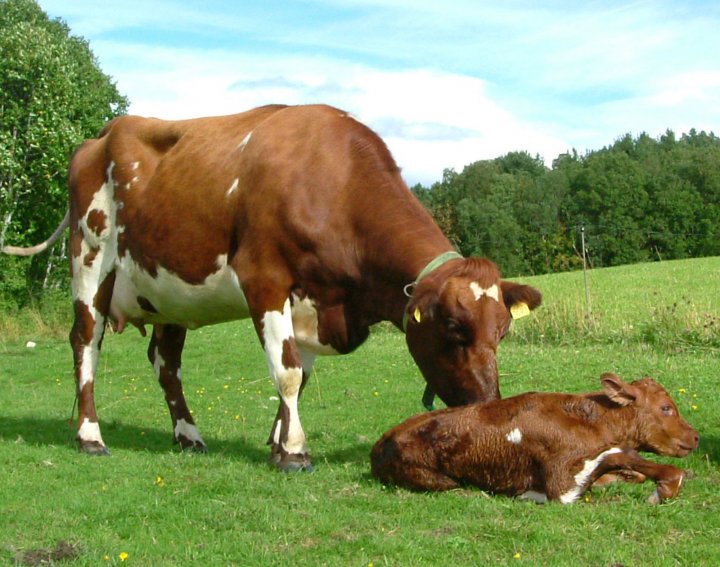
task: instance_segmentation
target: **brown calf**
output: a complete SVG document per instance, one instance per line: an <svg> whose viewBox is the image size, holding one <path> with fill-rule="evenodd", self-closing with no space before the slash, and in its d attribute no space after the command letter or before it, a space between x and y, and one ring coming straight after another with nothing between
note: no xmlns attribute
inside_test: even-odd
<svg viewBox="0 0 720 567"><path fill-rule="evenodd" d="M465 485L472 485L491 492L532 499L539 502L555 500L570 504L603 475L616 472L643 480L648 477L656 481L657 487L649 502L656 503L678 495L685 473L677 467L653 463L639 456L638 450L671 456L685 456L698 446L698 434L679 414L676 406L666 391L650 377L626 384L614 374L606 373L600 378L605 391L578 395L533 392L490 402L440 410L415 416L385 433L372 449L372 474L383 482L417 490L443 491Z"/></svg>

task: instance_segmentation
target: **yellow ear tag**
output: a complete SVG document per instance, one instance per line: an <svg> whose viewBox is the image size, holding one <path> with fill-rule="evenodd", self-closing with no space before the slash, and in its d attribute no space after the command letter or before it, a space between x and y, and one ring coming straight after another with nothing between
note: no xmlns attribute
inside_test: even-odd
<svg viewBox="0 0 720 567"><path fill-rule="evenodd" d="M510 310L513 319L519 319L526 316L530 314L530 310L528 306L525 302L518 302L520 303L513 304Z"/></svg>
<svg viewBox="0 0 720 567"><path fill-rule="evenodd" d="M420 323L422 319L421 312L419 308L420 307L416 307L414 311L413 316L416 322L419 323Z"/></svg>

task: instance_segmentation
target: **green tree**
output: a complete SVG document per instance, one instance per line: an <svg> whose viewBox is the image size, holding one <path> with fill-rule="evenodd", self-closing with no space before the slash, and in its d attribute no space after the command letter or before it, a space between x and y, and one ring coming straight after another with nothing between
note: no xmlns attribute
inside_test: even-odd
<svg viewBox="0 0 720 567"><path fill-rule="evenodd" d="M106 121L126 111L128 100L120 95L111 79L103 74L85 39L72 36L66 24L59 20L50 20L34 0L0 0L0 247L6 243L21 245L33 244L49 235L62 218L67 206L65 179L69 157L83 139L95 136ZM63 247L57 247L49 253L29 259L0 256L0 292L6 301L12 296L19 303L28 289L41 286L57 275L68 272L64 266L54 271Z"/></svg>

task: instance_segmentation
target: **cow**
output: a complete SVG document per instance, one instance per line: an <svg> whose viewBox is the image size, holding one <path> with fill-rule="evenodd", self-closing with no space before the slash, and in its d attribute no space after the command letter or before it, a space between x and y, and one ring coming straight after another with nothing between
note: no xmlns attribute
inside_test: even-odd
<svg viewBox="0 0 720 567"><path fill-rule="evenodd" d="M407 345L429 385L447 404L454 405L499 398L496 349L516 313L526 313L541 304L541 293L532 287L502 280L497 265L484 258L461 256L406 185L392 156L379 136L347 112L325 105L269 105L234 115L172 121L124 115L109 122L96 139L87 140L75 151L68 170L69 212L54 237L68 224L74 322L70 333L79 411L77 436L82 452L106 455L94 401L96 373L106 322L120 332L128 325L153 327L147 355L164 392L172 420L174 441L184 449L207 450L187 406L180 378L182 352L187 330L226 321L251 317L281 401L269 437L271 460L281 471L313 470L297 403L317 355L350 353L365 341L373 324L386 320L405 330ZM49 241L30 249L6 248L7 253L32 254L48 247Z"/></svg>
<svg viewBox="0 0 720 567"><path fill-rule="evenodd" d="M489 492L544 502L551 500L567 504L576 501L596 480L605 483L618 476L641 483L648 477L656 482L656 489L648 500L654 504L678 495L685 475L684 471L674 466L655 463L641 457L637 451L648 451L667 456L685 456L698 446L698 434L679 414L677 407L665 390L650 377L625 384L616 374L606 373L601 376L603 391L579 395L531 392L486 403L443 409L416 415L385 433L371 451L371 473L383 483L420 491L444 491L464 486L473 486Z"/></svg>

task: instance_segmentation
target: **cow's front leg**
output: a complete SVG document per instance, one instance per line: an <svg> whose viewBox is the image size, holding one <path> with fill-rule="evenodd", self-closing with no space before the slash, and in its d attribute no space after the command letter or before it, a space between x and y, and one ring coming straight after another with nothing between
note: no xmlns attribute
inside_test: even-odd
<svg viewBox="0 0 720 567"><path fill-rule="evenodd" d="M294 337L289 298L285 303L281 311L268 311L263 315L260 326L261 336L270 373L280 397L280 404L271 433L271 461L282 471L309 471L313 469L310 459L304 432L299 418L298 403L299 397L308 374L303 371L303 361Z"/></svg>
<svg viewBox="0 0 720 567"><path fill-rule="evenodd" d="M270 462L279 468L283 468L280 465L282 456L281 445L279 441L281 428L283 423L284 405L281 399L267 444L271 446ZM301 350L302 370L302 381L298 395L298 400L302 393L309 378L316 355ZM312 471L313 466L309 463L303 469L307 471Z"/></svg>
<svg viewBox="0 0 720 567"><path fill-rule="evenodd" d="M182 449L189 449L200 452L207 452L207 447L199 433L187 405L182 387L181 376L181 357L186 335L186 328L174 325L155 325L148 350L148 357L163 390L170 414L172 422L174 442L180 444Z"/></svg>

